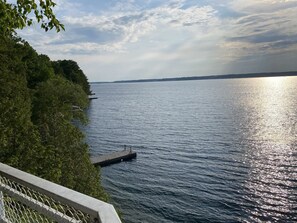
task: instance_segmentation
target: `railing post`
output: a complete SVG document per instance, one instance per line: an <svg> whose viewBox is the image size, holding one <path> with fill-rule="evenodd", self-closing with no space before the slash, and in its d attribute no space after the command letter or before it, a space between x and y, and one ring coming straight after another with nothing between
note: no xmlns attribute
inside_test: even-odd
<svg viewBox="0 0 297 223"><path fill-rule="evenodd" d="M2 191L0 191L0 222L4 222L5 216L5 212L4 199Z"/></svg>

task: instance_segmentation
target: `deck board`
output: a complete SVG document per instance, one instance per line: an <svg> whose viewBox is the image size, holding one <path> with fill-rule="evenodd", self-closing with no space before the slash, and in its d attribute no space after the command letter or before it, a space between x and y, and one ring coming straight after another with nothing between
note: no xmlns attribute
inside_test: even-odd
<svg viewBox="0 0 297 223"><path fill-rule="evenodd" d="M137 155L135 151L132 151L131 149L127 149L125 150L114 152L111 153L98 156L91 157L91 162L93 165L106 166L115 163L128 160L135 158L136 158Z"/></svg>

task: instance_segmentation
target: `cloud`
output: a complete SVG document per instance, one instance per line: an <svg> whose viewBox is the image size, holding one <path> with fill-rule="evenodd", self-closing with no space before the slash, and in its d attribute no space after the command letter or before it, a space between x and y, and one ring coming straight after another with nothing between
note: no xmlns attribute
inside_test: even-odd
<svg viewBox="0 0 297 223"><path fill-rule="evenodd" d="M245 1L241 0L229 1L225 4L218 4L218 6L190 4L185 0L174 1L164 4L158 4L154 7L150 8L142 7L140 3L134 0L128 1L117 1L115 5L108 5L112 10L97 15L93 13L84 13L80 12L80 16L74 16L67 13L62 19L66 27L66 31L60 37L47 44L54 45L65 45L61 51L69 53L77 52L81 49L81 53L86 53L123 52L127 50L129 44L134 43L146 36L152 35L160 29L186 29L190 30L197 35L199 32L196 27L206 30L225 30L225 42L220 45L224 47L232 45L234 47L239 46L238 42L246 43L240 48L246 48L248 44L253 45L266 44L265 49L268 50L268 46L280 46L281 42L287 43L282 46L289 47L290 44L295 44L290 36L297 34L289 30L292 26L296 16L292 14L292 8L297 7L296 1L292 1L276 0L272 1L266 0L257 0ZM78 8L76 3L64 1L68 9L72 3ZM81 47L76 47L74 52L72 48L74 44L79 44ZM86 45L92 45L92 47L86 47ZM69 50L65 50L68 46Z"/></svg>
<svg viewBox="0 0 297 223"><path fill-rule="evenodd" d="M71 58L77 60L90 77L90 80L107 80L162 77L171 76L209 74L218 74L226 72L234 72L247 70L249 72L261 72L260 68L266 69L272 64L289 65L284 61L293 61L289 58L297 52L297 17L296 12L297 0L228 0L219 2L215 0L175 0L171 1L149 0L136 0L96 1L86 0L82 3L78 0L63 0L57 10L58 16L65 25L66 31L58 34L50 32L46 34L34 28L22 31L22 36L29 40L40 52L49 54L53 59ZM283 63L272 63L278 57ZM286 67L279 67L278 69L286 70ZM98 70L102 71L99 77Z"/></svg>
<svg viewBox="0 0 297 223"><path fill-rule="evenodd" d="M250 1L242 0L235 0L230 2L230 7L235 9L236 10L249 14L254 13L260 14L261 13L272 13L277 12L281 10L296 8L297 6L297 2L294 0L248 0Z"/></svg>
<svg viewBox="0 0 297 223"><path fill-rule="evenodd" d="M128 44L137 42L141 38L161 29L172 27L172 29L177 27L204 26L209 25L215 17L215 10L209 6L201 6L203 7L193 6L183 7L183 1L175 1L152 8L141 9L130 0L128 3L121 1L117 2L113 10L108 13L100 13L98 15L91 13L82 14L81 12L74 16L69 14L69 9L72 3L77 9L77 3L73 3L64 0L63 4L69 8L61 20L65 25L66 31L59 34L58 37L47 43L47 45L53 45L55 49L64 53L67 47L73 47L73 44L79 44L81 49L81 53L88 53L88 51L85 45L88 44L93 46L89 53L95 52L101 53L105 51L112 52L122 52L126 49ZM56 45L65 45L60 49L54 46ZM41 45L45 42L41 38L40 43L35 44ZM65 52L73 53L73 50L70 49ZM62 12L63 10L61 7L57 10ZM77 48L75 52L80 51Z"/></svg>
<svg viewBox="0 0 297 223"><path fill-rule="evenodd" d="M296 26L297 17L296 13L297 1L270 1L266 0L260 1L256 0L246 1L238 0L230 3L232 10L242 13L241 17L231 20L226 28L227 31L225 40L221 47L228 51L229 51L230 58L237 60L240 58L245 58L252 55L254 56L261 55L263 56L292 50L292 49L296 49L296 42L297 30L291 28Z"/></svg>
<svg viewBox="0 0 297 223"><path fill-rule="evenodd" d="M268 43L281 41L289 37L288 35L282 34L278 32L274 31L268 31L266 32L262 32L258 34L249 35L245 36L233 37L228 39L228 41L235 42L245 42L257 44L258 43Z"/></svg>
<svg viewBox="0 0 297 223"><path fill-rule="evenodd" d="M157 19L161 20L163 23L168 24L172 24L182 26L204 25L209 25L208 23L213 21L211 20L215 18L215 15L216 11L210 6L205 6L201 7L195 6L190 6L192 7L184 8L178 7L174 8L164 7L153 10L153 12Z"/></svg>
<svg viewBox="0 0 297 223"><path fill-rule="evenodd" d="M87 43L92 43L103 44L111 42L115 42L121 38L121 34L120 30L114 29L107 30L103 30L97 29L91 26L70 25L68 28L68 31L62 34L62 37L57 40L51 42L51 44L73 44L78 43L76 44Z"/></svg>

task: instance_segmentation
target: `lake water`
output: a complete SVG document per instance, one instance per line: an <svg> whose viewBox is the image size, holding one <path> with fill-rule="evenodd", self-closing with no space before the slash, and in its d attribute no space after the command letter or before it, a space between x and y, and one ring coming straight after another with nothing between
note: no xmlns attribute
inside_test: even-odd
<svg viewBox="0 0 297 223"><path fill-rule="evenodd" d="M92 154L100 154L123 149L123 145L131 146L139 154L136 160L121 163L102 168L102 183L110 195L113 203L122 213L123 221L128 223L145 222L156 222L160 223L173 222L260 222L264 221L279 222L297 222L297 77L280 77L278 78L264 78L171 82L113 84L93 84L92 89L99 98L92 101L88 112L90 123L85 129Z"/></svg>

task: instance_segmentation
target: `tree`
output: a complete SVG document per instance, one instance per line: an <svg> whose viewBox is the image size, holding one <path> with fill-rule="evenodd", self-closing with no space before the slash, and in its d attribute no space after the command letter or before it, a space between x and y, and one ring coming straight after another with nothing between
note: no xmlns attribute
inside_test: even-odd
<svg viewBox="0 0 297 223"><path fill-rule="evenodd" d="M26 76L23 62L19 53L19 45L15 43L15 41L0 36L0 115L0 162L3 162L25 171L37 174L39 168L36 164L39 160L40 156L43 152L43 147L40 142L38 131L31 121L31 101L30 92L27 87Z"/></svg>
<svg viewBox="0 0 297 223"><path fill-rule="evenodd" d="M81 86L85 93L89 95L91 94L90 86L88 80L86 76L75 61L69 60L59 60L53 62L53 67L55 71L55 73L64 77L68 80Z"/></svg>
<svg viewBox="0 0 297 223"><path fill-rule="evenodd" d="M35 16L35 20L42 25L40 27L46 31L55 28L57 32L64 30L64 27L56 17L53 12L53 8L57 5L51 0L37 0L39 1L31 0L16 0L16 3L8 3L7 0L0 0L0 32L6 35L10 35L12 33L17 29L21 29L27 26L32 25L34 20L30 17L33 13Z"/></svg>
<svg viewBox="0 0 297 223"><path fill-rule="evenodd" d="M100 175L98 171L90 162L87 145L84 141L84 136L78 127L74 125L75 121L86 122L84 110L89 104L87 93L89 92L89 85L86 77L75 61L68 61L62 66L57 62L57 67L46 55L40 55L26 42L12 34L15 28L23 26L12 20L13 16L21 21L27 21L25 17L18 18L19 14L26 15L35 0L19 0L16 7L1 0L0 1L0 109L0 161L17 168L81 192L103 200L107 200L107 196L100 184ZM24 6L26 2L28 7L26 13L18 9ZM47 6L51 6L50 1L46 0Z"/></svg>
<svg viewBox="0 0 297 223"><path fill-rule="evenodd" d="M107 197L100 184L100 180L97 169L91 164L88 153L88 146L83 142L84 136L80 130L70 122L76 119L84 121L85 114L83 111L88 105L88 97L79 85L73 83L60 76L48 80L37 85L33 101L33 113L32 118L34 123L38 128L40 132L42 144L46 149L45 169L49 169L50 172L45 173L44 177L65 186L101 199L106 200Z"/></svg>

